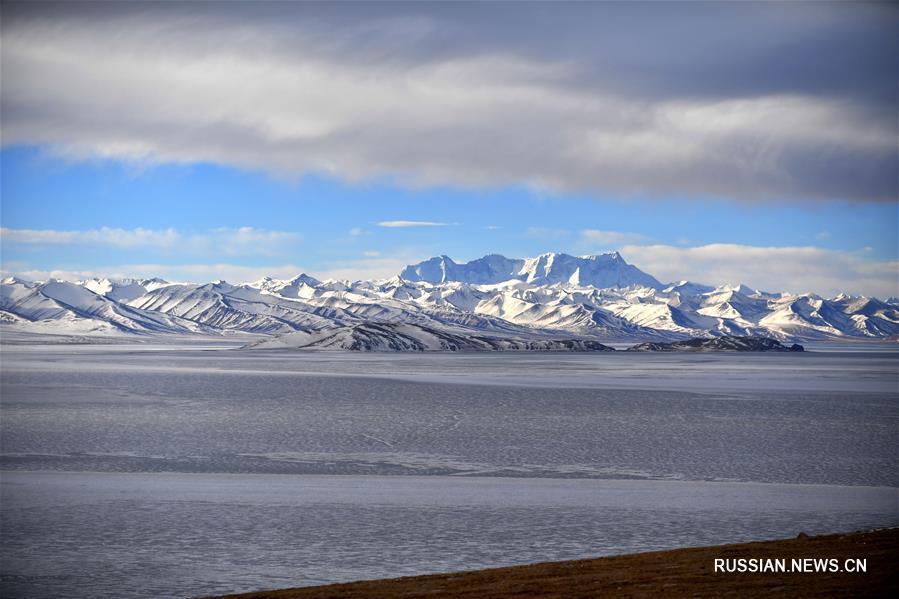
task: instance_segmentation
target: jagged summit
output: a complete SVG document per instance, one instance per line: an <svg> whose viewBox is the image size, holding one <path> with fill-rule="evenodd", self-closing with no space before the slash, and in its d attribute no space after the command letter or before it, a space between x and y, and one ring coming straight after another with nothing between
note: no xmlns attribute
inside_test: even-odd
<svg viewBox="0 0 899 599"><path fill-rule="evenodd" d="M288 283L297 285L302 284L306 284L310 286L316 286L320 284L319 280L305 273L301 273L290 279Z"/></svg>
<svg viewBox="0 0 899 599"><path fill-rule="evenodd" d="M711 292L715 290L714 287L686 280L683 280L667 285L662 291L666 293L671 293L675 292L690 295L699 295Z"/></svg>
<svg viewBox="0 0 899 599"><path fill-rule="evenodd" d="M95 293L117 301L127 301L139 297L152 290L170 285L169 281L159 278L140 279L134 278L94 278L79 282L79 284Z"/></svg>
<svg viewBox="0 0 899 599"><path fill-rule="evenodd" d="M404 279L411 282L427 282L436 284L454 281L472 284L496 284L512 280L523 281L533 285L564 284L602 288L621 288L633 286L644 286L658 289L662 287L658 280L626 262L618 252L577 257L562 253L546 253L529 259L511 259L494 253L465 263L457 263L445 255L439 256L404 268L400 275Z"/></svg>
<svg viewBox="0 0 899 599"><path fill-rule="evenodd" d="M7 285L24 284L28 282L15 276L8 276L0 280L0 284Z"/></svg>
<svg viewBox="0 0 899 599"><path fill-rule="evenodd" d="M399 276L407 281L416 282L442 283L452 281L464 282L474 284L494 284L515 278L524 261L516 259L509 259L496 253L462 264L457 263L445 255L438 256L414 265L409 265L402 270Z"/></svg>
<svg viewBox="0 0 899 599"><path fill-rule="evenodd" d="M276 279L266 276L253 282L244 284L244 286L282 295L295 297L299 293L306 287L312 288L317 287L321 284L321 281L305 273L301 273L289 279Z"/></svg>

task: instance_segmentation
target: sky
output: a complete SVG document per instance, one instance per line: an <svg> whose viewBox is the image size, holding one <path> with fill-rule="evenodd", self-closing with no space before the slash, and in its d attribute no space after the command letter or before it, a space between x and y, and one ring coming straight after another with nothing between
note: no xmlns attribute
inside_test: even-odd
<svg viewBox="0 0 899 599"><path fill-rule="evenodd" d="M522 258L552 251L581 255L613 251L662 281L691 280L717 285L738 282L774 291L899 295L899 164L897 4L839 3L151 3L3 3L0 42L0 260L3 272L33 279L103 276L158 276L177 281L245 280L298 274L354 279L392 277L406 265L440 254L464 262L493 252Z"/></svg>

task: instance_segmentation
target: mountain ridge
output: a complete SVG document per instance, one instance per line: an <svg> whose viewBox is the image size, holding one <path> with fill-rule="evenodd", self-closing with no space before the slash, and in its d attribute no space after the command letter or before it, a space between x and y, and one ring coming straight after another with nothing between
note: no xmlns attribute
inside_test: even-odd
<svg viewBox="0 0 899 599"><path fill-rule="evenodd" d="M670 342L700 337L709 338L729 336L771 337L783 341L812 340L887 340L899 337L899 306L895 301L842 294L830 299L813 294L769 293L741 285L711 286L689 281L662 284L615 253L585 256L550 253L527 259L510 259L495 253L461 264L442 255L407 267L390 279L349 281L321 280L304 273L288 279L264 278L234 285L223 280L204 284L174 283L158 279L90 279L78 282L57 281L30 282L8 276L0 285L0 329L95 335L248 335L264 340L292 334L294 339L327 331L343 331L341 343L355 343L366 336L373 346L415 346L442 337L459 349L482 338L536 348L567 340L582 342Z"/></svg>
<svg viewBox="0 0 899 599"><path fill-rule="evenodd" d="M401 278L411 282L444 283L452 281L474 284L496 284L516 280L535 285L567 283L602 288L618 288L637 285L661 289L663 285L652 276L625 262L618 252L583 256L573 256L562 253L545 253L533 258L522 259L518 258L511 259L498 254L492 254L464 263L457 263L445 255L434 257L416 264L406 266L400 273Z"/></svg>

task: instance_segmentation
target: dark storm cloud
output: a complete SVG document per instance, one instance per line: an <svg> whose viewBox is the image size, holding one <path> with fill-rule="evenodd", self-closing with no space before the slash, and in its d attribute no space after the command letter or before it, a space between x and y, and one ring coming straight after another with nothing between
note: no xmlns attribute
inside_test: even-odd
<svg viewBox="0 0 899 599"><path fill-rule="evenodd" d="M850 3L368 3L189 3L3 4L3 143L43 143L73 154L185 161L207 160L286 173L319 170L351 178L394 173L412 182L470 185L524 183L563 189L633 194L895 200L896 196L897 4Z"/></svg>

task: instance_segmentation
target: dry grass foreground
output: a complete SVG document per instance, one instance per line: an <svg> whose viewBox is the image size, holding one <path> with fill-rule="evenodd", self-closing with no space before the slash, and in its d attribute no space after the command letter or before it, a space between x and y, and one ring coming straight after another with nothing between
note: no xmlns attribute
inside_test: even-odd
<svg viewBox="0 0 899 599"><path fill-rule="evenodd" d="M232 595L226 597L245 599L401 599L427 597L452 598L498 598L558 597L573 598L617 597L802 597L899 597L899 528L869 532L811 537L654 552L574 561L544 563L450 574L429 575ZM787 558L788 569L792 558L838 558L841 566L846 558L863 558L867 560L867 573L714 573L714 558Z"/></svg>

